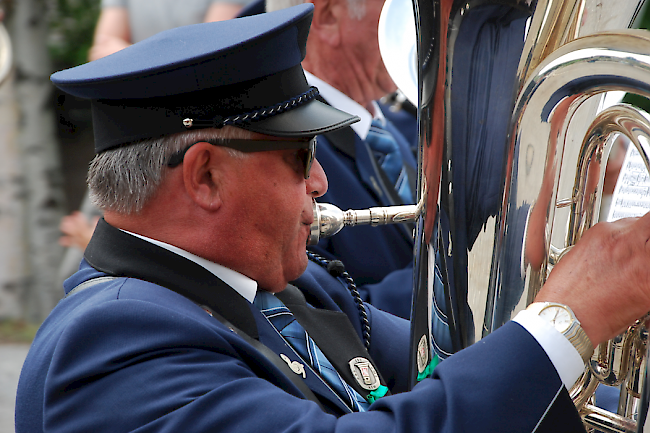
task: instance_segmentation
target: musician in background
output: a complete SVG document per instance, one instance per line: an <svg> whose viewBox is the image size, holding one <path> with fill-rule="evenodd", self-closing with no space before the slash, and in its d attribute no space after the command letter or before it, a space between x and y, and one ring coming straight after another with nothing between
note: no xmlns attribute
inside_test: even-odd
<svg viewBox="0 0 650 433"><path fill-rule="evenodd" d="M335 205L344 210L415 203L417 167L412 141L403 137L416 135L417 129L402 134L386 117L377 102L382 97L395 91L396 87L389 75L381 58L377 36L379 17L385 0L314 0L314 17L307 43L307 54L303 63L309 83L318 87L324 100L330 105L359 116L361 121L335 133L319 136L319 160L329 177L329 190L320 200ZM322 240L310 250L328 258L342 260L347 270L359 286L364 299L381 309L405 318L410 318L412 286L413 228L410 224L377 227L361 226L342 232L331 238ZM303 3L304 0L266 0L266 11L272 11ZM408 127L417 128L414 121Z"/></svg>
<svg viewBox="0 0 650 433"><path fill-rule="evenodd" d="M248 4L251 0L185 0L181 1L171 0L101 0L102 9L95 31L94 41L89 53L89 60L95 60L110 54L162 31L180 26L205 22L219 21L234 18L244 6Z"/></svg>
<svg viewBox="0 0 650 433"><path fill-rule="evenodd" d="M407 140L411 147L413 154L417 156L418 136L417 111L417 107L407 99L405 95L399 90L382 97L378 102L382 112L397 128Z"/></svg>

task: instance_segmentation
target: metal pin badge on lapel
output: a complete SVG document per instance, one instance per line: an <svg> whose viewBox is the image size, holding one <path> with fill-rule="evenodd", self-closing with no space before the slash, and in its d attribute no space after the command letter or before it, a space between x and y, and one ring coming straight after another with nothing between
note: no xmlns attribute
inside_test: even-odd
<svg viewBox="0 0 650 433"><path fill-rule="evenodd" d="M420 340L417 349L417 366L419 374L423 374L425 371L429 362L429 350L426 335L423 335Z"/></svg>
<svg viewBox="0 0 650 433"><path fill-rule="evenodd" d="M379 376L373 366L368 359L361 357L356 357L349 361L349 365L353 375L360 386L364 389L369 391L373 391L379 388L380 384Z"/></svg>
<svg viewBox="0 0 650 433"><path fill-rule="evenodd" d="M292 371L296 374L301 375L305 380L306 376L306 372L303 364L302 364L297 361L291 361L289 357L284 354L280 354L280 356L287 364Z"/></svg>

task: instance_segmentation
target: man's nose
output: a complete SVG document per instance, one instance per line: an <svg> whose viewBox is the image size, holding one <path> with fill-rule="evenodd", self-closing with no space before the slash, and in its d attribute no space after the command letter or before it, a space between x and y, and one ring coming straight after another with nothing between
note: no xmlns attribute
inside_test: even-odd
<svg viewBox="0 0 650 433"><path fill-rule="evenodd" d="M316 159L315 159L312 164L310 172L310 176L306 183L307 193L314 198L320 197L325 194L328 188L328 184L327 177L322 167Z"/></svg>

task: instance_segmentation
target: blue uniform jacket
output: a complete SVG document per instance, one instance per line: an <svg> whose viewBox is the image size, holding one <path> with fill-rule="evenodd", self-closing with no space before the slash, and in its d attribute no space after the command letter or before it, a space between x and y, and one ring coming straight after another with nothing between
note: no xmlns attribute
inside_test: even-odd
<svg viewBox="0 0 650 433"><path fill-rule="evenodd" d="M491 335L436 367L433 379L425 379L409 392L404 392L408 331L407 322L366 306L372 327L370 353L394 394L377 400L367 413L348 414L332 402L324 412L314 402L303 399L299 390L266 357L191 300L157 284L133 278L121 277L94 285L64 298L44 322L31 347L20 378L16 406L16 432L206 432L412 432L559 432L580 431L582 425L567 393L549 359L530 334L512 322ZM170 268L185 275L171 275L171 280L183 281L186 288L199 290L204 285L202 268L170 252L161 257L156 246L135 238L132 251L121 251L118 242L103 242L112 255L128 257L129 265L158 267L162 275ZM311 263L306 273L296 283L314 307L344 311L359 334L359 315L346 287L318 266ZM283 340L254 307L247 303L261 342L276 351L282 350ZM66 293L82 282L106 275L83 262L80 271L66 282ZM330 396L310 373L304 382L327 403ZM206 287L219 287L216 277Z"/></svg>
<svg viewBox="0 0 650 433"><path fill-rule="evenodd" d="M410 318L412 289L413 235L411 227L404 225L387 225L378 227L360 226L345 228L334 236L320 241L318 245L309 249L328 258L341 260L357 284L364 299L378 308L405 318ZM333 204L344 210L366 208L399 204L391 199L385 189L374 166L375 162L369 148L358 135L354 134L351 128L347 128L348 135L337 135L341 139L334 143L325 136L318 136L317 158L328 177L328 192L317 201ZM407 141L389 121L386 129L392 133L400 146L405 164L415 171L417 164Z"/></svg>

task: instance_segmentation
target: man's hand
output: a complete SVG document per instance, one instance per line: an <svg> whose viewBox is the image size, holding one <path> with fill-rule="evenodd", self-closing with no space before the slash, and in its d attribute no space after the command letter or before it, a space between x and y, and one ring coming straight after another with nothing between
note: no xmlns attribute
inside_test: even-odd
<svg viewBox="0 0 650 433"><path fill-rule="evenodd" d="M568 305L574 312L594 346L619 334L627 327L650 311L650 212L643 217L623 219L612 223L599 223L587 231L582 238L555 267L535 301L549 301Z"/></svg>

